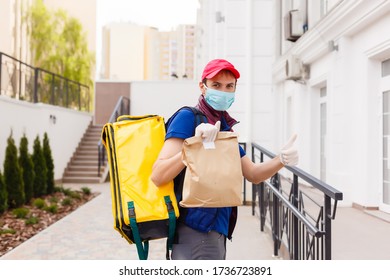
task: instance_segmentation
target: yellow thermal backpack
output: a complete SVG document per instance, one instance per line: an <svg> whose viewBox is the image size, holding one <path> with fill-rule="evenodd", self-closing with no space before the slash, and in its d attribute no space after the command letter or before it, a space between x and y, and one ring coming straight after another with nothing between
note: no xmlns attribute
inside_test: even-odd
<svg viewBox="0 0 390 280"><path fill-rule="evenodd" d="M131 244L136 244L139 259L148 259L149 240L167 238L167 259L169 259L169 250L171 250L176 226L176 222L179 212L175 195L173 181L165 185L158 187L154 185L150 178L153 165L164 143L165 131L164 117L155 115L135 116L126 115L118 117L117 122L104 124L101 138L108 155L112 203L112 211L114 218L114 228Z"/></svg>

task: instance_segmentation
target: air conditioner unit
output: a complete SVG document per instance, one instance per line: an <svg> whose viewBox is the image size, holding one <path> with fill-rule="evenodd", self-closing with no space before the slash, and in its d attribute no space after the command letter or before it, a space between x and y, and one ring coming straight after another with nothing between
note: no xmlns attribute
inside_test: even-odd
<svg viewBox="0 0 390 280"><path fill-rule="evenodd" d="M298 80L302 79L303 69L304 71L303 66L301 61L297 56L291 55L286 60L285 64L285 68L286 80Z"/></svg>
<svg viewBox="0 0 390 280"><path fill-rule="evenodd" d="M284 27L285 39L294 42L297 40L303 35L304 31L304 20L300 11L298 10L291 10L285 15L284 20Z"/></svg>

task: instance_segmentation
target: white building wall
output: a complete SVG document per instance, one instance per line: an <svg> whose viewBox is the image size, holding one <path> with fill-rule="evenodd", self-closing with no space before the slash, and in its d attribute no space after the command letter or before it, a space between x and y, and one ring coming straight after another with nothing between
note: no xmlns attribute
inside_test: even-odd
<svg viewBox="0 0 390 280"><path fill-rule="evenodd" d="M197 83L189 80L176 80L174 81L139 81L131 82L131 92L130 97L131 103L130 111L132 115L141 116L141 115L156 114L162 116L167 120L178 109L183 106L195 106L201 93Z"/></svg>
<svg viewBox="0 0 390 280"><path fill-rule="evenodd" d="M202 49L197 51L197 78L200 79L202 71L207 62L216 58L226 59L235 65L241 75L237 83L236 100L229 110L230 114L241 122L235 127L235 131L239 133L241 141L249 143L255 141L272 150L278 146L276 124L274 112L276 108L275 105L278 97L272 93L272 85L273 41L274 33L273 1L261 0L222 0L210 1L202 0L200 5L201 9L198 14L198 22Z"/></svg>
<svg viewBox="0 0 390 280"><path fill-rule="evenodd" d="M311 174L319 177L320 172L319 101L319 88L327 86L327 132L326 141L327 173L326 182L344 193L344 198L340 205L350 206L354 203L366 207L377 207L388 212L389 207L381 203L382 183L382 94L381 61L390 58L390 33L386 31L390 25L390 2L379 1L346 1L332 2L332 9L328 15L320 20L295 43L276 60L273 67L274 89L282 98L283 108L288 103L287 96L292 95L293 118L291 125L295 127L299 135L298 147L300 154L300 167ZM294 82L283 79L285 61L292 54L297 55L310 69L310 78ZM283 134L287 134L289 128L285 118L286 110L281 110L279 126L283 128ZM327 47L333 39L337 49L331 50Z"/></svg>
<svg viewBox="0 0 390 280"><path fill-rule="evenodd" d="M92 119L91 114L40 103L35 104L23 101L16 100L5 96L0 96L0 118L1 122L0 137L0 170L4 172L4 163L7 140L11 133L19 150L20 138L25 134L29 143L29 153L33 154L33 144L36 137L39 136L42 146L43 142L43 134L47 132L54 162L55 170L54 176L55 180L60 180L67 165ZM55 116L55 123L51 117L50 116Z"/></svg>

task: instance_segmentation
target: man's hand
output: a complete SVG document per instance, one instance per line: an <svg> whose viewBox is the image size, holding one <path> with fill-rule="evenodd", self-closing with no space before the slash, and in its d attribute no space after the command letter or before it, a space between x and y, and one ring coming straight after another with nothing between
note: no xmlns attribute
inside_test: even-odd
<svg viewBox="0 0 390 280"><path fill-rule="evenodd" d="M196 127L195 132L195 136L200 136L203 138L203 142L214 142L220 129L220 121L217 121L214 126L208 123L202 123Z"/></svg>
<svg viewBox="0 0 390 280"><path fill-rule="evenodd" d="M298 163L299 158L297 149L294 147L294 143L297 137L297 134L293 134L289 140L284 146L281 150L280 153L279 157L282 164L285 165L292 166L296 166Z"/></svg>

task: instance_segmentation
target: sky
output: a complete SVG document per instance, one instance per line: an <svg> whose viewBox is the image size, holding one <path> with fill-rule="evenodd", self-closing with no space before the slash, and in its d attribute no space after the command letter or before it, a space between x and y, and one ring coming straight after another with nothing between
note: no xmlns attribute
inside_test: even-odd
<svg viewBox="0 0 390 280"><path fill-rule="evenodd" d="M150 26L158 28L161 31L168 31L180 24L196 24L196 14L198 6L198 0L97 0L97 46L96 50L97 54L97 73L100 69L101 51L101 31L103 26L111 22L131 22L136 24Z"/></svg>

